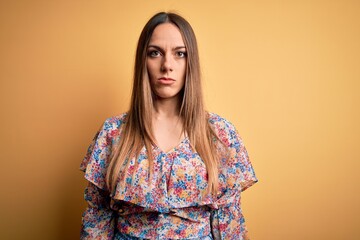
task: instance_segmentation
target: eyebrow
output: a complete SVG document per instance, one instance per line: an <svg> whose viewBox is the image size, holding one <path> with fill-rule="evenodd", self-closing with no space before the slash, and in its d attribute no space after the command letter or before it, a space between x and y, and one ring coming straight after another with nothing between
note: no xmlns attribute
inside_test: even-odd
<svg viewBox="0 0 360 240"><path fill-rule="evenodd" d="M155 45L149 45L148 48L152 48L150 47L158 49L159 50L164 50L160 47ZM178 46L174 48L173 49L173 50L177 50L185 48L186 50L186 47L184 46Z"/></svg>

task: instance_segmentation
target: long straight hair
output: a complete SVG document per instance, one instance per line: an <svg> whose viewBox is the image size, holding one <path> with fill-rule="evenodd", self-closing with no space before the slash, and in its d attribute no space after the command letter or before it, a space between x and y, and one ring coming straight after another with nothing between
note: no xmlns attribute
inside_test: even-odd
<svg viewBox="0 0 360 240"><path fill-rule="evenodd" d="M202 92L199 56L196 38L193 30L189 23L182 17L173 13L160 12L153 16L146 24L141 33L137 46L134 71L132 94L130 106L122 132L120 140L110 157L110 163L107 171L106 180L107 185L110 192L114 192L120 175L120 171L123 167L128 168L128 160L124 167L125 160L133 157L137 157L144 145L147 150L150 170L150 177L151 179L153 164L152 145L155 141L152 127L153 97L146 65L147 50L150 39L155 28L159 25L165 23L170 23L175 25L181 33L187 50L186 76L184 88L182 91L182 100L180 110L180 116L183 120L184 125L183 130L188 136L191 146L201 157L205 164L208 176L208 186L207 193L217 194L218 188L218 155L215 149L214 138L217 138L208 121L208 115L204 107Z"/></svg>

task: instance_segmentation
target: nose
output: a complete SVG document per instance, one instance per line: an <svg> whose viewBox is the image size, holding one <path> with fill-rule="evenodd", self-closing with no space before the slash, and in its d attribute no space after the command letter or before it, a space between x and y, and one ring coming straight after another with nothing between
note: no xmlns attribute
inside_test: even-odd
<svg viewBox="0 0 360 240"><path fill-rule="evenodd" d="M162 62L161 71L166 72L170 71L171 73L173 70L173 62L172 55L171 57L168 53L167 55L165 55Z"/></svg>

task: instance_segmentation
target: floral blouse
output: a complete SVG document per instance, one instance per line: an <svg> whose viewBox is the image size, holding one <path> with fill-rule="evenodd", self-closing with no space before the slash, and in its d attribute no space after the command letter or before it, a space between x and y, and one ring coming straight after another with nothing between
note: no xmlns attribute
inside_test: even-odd
<svg viewBox="0 0 360 240"><path fill-rule="evenodd" d="M138 157L126 160L127 168L122 168L116 191L110 194L105 182L105 177L111 152L121 137L122 127L126 122L126 113L107 119L100 130L96 134L80 167L89 183L85 191L85 199L89 204L83 215L82 222L81 239L227 239L248 239L241 207L240 193L258 181L255 174L242 141L235 128L230 122L215 114L209 112L209 122L222 143L218 139L214 139L218 151L222 152L219 167L219 192L217 196L206 195L207 183L207 174L205 164L198 154L191 146L189 139L185 138L180 144L168 152L164 152L156 146L152 146L152 153L154 157L153 177L149 181L149 165L146 148L142 148Z"/></svg>

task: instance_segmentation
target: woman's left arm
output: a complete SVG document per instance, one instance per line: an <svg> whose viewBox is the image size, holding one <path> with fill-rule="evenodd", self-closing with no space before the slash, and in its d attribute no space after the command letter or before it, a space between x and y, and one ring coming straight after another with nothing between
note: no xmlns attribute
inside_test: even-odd
<svg viewBox="0 0 360 240"><path fill-rule="evenodd" d="M212 234L216 240L233 240L243 240L248 239L247 230L245 224L245 220L241 208L241 193L258 181L251 163L249 159L248 154L243 142L235 128L231 123L225 122L224 132L227 132L222 136L227 136L222 139L226 144L227 150L226 157L222 157L219 175L219 182L221 185L221 196L217 199L216 208L212 210L211 217Z"/></svg>
<svg viewBox="0 0 360 240"><path fill-rule="evenodd" d="M240 193L228 197L227 202L220 206L216 209L212 210L211 215L211 223L212 233L215 240L243 240L248 239L246 226L245 225L245 220L242 213L240 201Z"/></svg>

